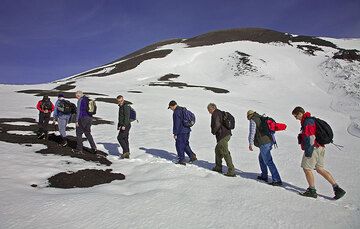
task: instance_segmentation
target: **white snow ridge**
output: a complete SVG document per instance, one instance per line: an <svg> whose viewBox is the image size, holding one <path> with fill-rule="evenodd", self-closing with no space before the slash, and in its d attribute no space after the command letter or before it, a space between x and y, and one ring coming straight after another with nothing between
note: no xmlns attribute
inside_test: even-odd
<svg viewBox="0 0 360 229"><path fill-rule="evenodd" d="M1 123L0 136L0 228L222 228L360 228L360 151L360 62L359 57L343 55L343 60L333 58L342 48L360 50L360 39L345 40L295 36L268 30L246 29L214 32L190 39L179 39L153 45L112 63L56 82L40 85L0 85L0 103L4 108L0 114ZM95 116L115 123L92 125L92 133L99 150L109 154L106 158L113 164L105 164L59 154L40 154L47 146L41 142L19 144L3 137L9 135L31 137L31 121L23 118L38 118L37 109L28 109L41 99L41 93L50 94L53 103L59 91L63 91L68 98L77 90L94 93L89 96L97 100L98 112ZM330 144L326 146L326 157L325 168L330 171L338 183L348 193L339 200L332 200L334 194L331 185L319 175L315 174L316 188L319 195L317 199L303 197L297 194L308 187L300 163L303 154L296 141L301 124L290 114L295 106L302 106L313 115L328 121L334 132L334 143L344 146L341 150ZM251 109L268 115L288 125L287 131L276 133L279 148L272 150L272 156L284 183L284 187L274 187L255 180L260 171L258 160L258 148L253 153L248 150L248 121L245 113ZM211 171L215 161L215 138L210 132L210 116L206 108L210 102L216 103L219 109L229 111L237 120L229 146L236 170L236 177L227 177ZM190 143L198 158L197 162L184 166L173 164L176 157L175 143L172 134L172 111L167 109L170 100L176 100L180 106L184 106L196 114L196 123L192 129ZM62 172L75 172L83 169L112 170L113 173L122 173L127 178L87 188L76 188L66 189L49 187L48 178ZM130 134L131 159L118 160L120 148L117 142L117 122L118 108L113 99L119 94L123 95L137 112L139 122L133 122ZM75 130L69 130L68 134L75 137ZM15 123L8 119L18 119Z"/></svg>

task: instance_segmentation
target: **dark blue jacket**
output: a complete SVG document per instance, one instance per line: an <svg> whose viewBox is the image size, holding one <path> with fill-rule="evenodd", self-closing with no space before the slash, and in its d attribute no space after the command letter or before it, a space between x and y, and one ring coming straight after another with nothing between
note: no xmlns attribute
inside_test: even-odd
<svg viewBox="0 0 360 229"><path fill-rule="evenodd" d="M191 132L191 131L190 127L185 127L183 124L183 111L182 107L177 106L173 113L173 134L175 135L182 134L186 134Z"/></svg>

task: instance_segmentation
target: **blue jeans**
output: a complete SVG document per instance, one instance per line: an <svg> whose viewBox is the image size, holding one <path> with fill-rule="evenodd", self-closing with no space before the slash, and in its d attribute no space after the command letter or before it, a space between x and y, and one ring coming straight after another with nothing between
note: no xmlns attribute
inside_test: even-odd
<svg viewBox="0 0 360 229"><path fill-rule="evenodd" d="M70 117L70 115L60 115L58 118L58 128L61 136L64 140L66 137L66 127L69 121Z"/></svg>
<svg viewBox="0 0 360 229"><path fill-rule="evenodd" d="M188 158L192 158L194 154L192 150L189 145L190 132L185 134L178 134L176 140L176 148L178 156L179 161L185 161L185 153L190 157Z"/></svg>
<svg viewBox="0 0 360 229"><path fill-rule="evenodd" d="M266 178L268 177L268 167L271 173L273 182L277 182L282 180L281 179L277 169L274 163L271 155L272 143L266 143L268 144L261 145L260 148L259 161L261 172L261 177Z"/></svg>

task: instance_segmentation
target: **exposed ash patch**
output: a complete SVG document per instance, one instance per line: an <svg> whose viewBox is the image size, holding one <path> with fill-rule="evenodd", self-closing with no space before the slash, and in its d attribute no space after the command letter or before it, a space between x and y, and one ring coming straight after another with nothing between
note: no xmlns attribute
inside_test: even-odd
<svg viewBox="0 0 360 229"><path fill-rule="evenodd" d="M337 46L331 42L316 37L308 36L293 36L289 34L281 32L266 29L258 28L244 28L240 29L236 29L217 31L212 32L208 33L185 40L183 43L185 43L190 47L194 47L214 45L228 42L239 41L250 41L262 43L266 43L279 42L291 45L291 42L306 42L315 45L328 47L337 48Z"/></svg>
<svg viewBox="0 0 360 229"><path fill-rule="evenodd" d="M97 101L113 104L118 104L117 99L115 98L96 98L96 102ZM130 105L134 103L131 102L126 100L125 102L128 104L130 104Z"/></svg>
<svg viewBox="0 0 360 229"><path fill-rule="evenodd" d="M205 86L194 85L190 85L186 83L178 82L168 82L160 83L156 82L152 82L148 85L151 86L155 86L170 87L174 87L182 89L187 87L188 88L202 88L202 89L211 91L215 93L229 93L229 91L225 89L213 87Z"/></svg>
<svg viewBox="0 0 360 229"><path fill-rule="evenodd" d="M129 59L127 59L122 62L115 64L111 66L103 67L98 68L90 72L86 72L82 74L78 75L72 78L87 77L102 77L118 73L121 73L135 68L143 62L149 60L154 59L163 58L170 54L173 50L169 49L165 49L163 50L158 50L150 52L135 56ZM99 72L104 69L109 67L113 67L112 70L104 72L98 73Z"/></svg>
<svg viewBox="0 0 360 229"><path fill-rule="evenodd" d="M68 189L73 188L82 188L91 187L102 184L109 183L115 180L125 180L125 175L118 173L112 173L111 169L104 170L86 169L84 170L80 170L76 172L64 172L57 174L53 176L48 179L49 187Z"/></svg>
<svg viewBox="0 0 360 229"><path fill-rule="evenodd" d="M127 59L133 58L139 55L141 55L147 53L156 49L162 46L179 43L184 39L171 39L169 40L161 41L150 45L143 48L130 54L115 60L115 61L112 62L105 65L108 65Z"/></svg>
<svg viewBox="0 0 360 229"><path fill-rule="evenodd" d="M317 46L309 45L297 45L297 49L298 48L304 51L304 53L308 54L309 55L315 56L314 52L319 51L324 51L323 49Z"/></svg>
<svg viewBox="0 0 360 229"><path fill-rule="evenodd" d="M250 59L251 56L250 55L239 51L235 51L235 53L229 56L228 59L225 60L231 71L232 70L234 72L234 76L237 76L246 75L251 72L258 72L258 68L257 67L253 65L252 61Z"/></svg>
<svg viewBox="0 0 360 229"><path fill-rule="evenodd" d="M33 95L39 97L46 95L50 97L57 97L59 93L60 93L64 94L65 98L74 99L76 98L75 93L76 92L67 92L55 90L48 90L34 89L30 89L28 90L24 90L16 91L17 93L21 93ZM102 96L108 96L104 94L93 93L91 92L84 92L85 95Z"/></svg>
<svg viewBox="0 0 360 229"><path fill-rule="evenodd" d="M35 119L27 118L11 119L13 118L2 118L0 121L0 141L11 143L28 145L29 146L33 144L41 144L47 146L47 148L42 150L36 151L36 153L45 154L51 154L63 156L67 156L82 159L86 161L90 161L109 166L112 163L106 159L107 154L101 151L96 154L92 154L90 149L84 146L84 150L83 154L79 154L74 152L73 150L76 149L76 138L72 136L68 136L68 147L63 147L59 145L61 141L61 137L54 134L49 134L48 140L38 139L36 133L38 129L38 125ZM31 135L11 134L6 132L14 130L23 131L31 131L35 134ZM112 123L112 122L104 120L97 118L93 123L94 125L107 124ZM16 122L25 122L34 123L31 125L16 125ZM55 125L49 125L49 131L55 131ZM15 122L14 125L4 124L9 122ZM67 131L75 128L67 127Z"/></svg>
<svg viewBox="0 0 360 229"><path fill-rule="evenodd" d="M172 81L170 80L175 79L179 77L181 75L175 74L170 73L170 74L165 75L158 79L158 81Z"/></svg>
<svg viewBox="0 0 360 229"><path fill-rule="evenodd" d="M349 61L360 61L360 53L359 51L355 49L349 50L344 49L340 49L340 51L334 54L333 59L341 59Z"/></svg>
<svg viewBox="0 0 360 229"><path fill-rule="evenodd" d="M141 91L131 90L127 92L130 93L136 93L134 94L144 93Z"/></svg>
<svg viewBox="0 0 360 229"><path fill-rule="evenodd" d="M114 122L112 121L105 120L101 118L97 117L93 117L92 125L103 125L105 124L110 125L114 125Z"/></svg>
<svg viewBox="0 0 360 229"><path fill-rule="evenodd" d="M233 72L234 77L243 76L253 75L257 77L267 77L263 74L259 74L260 70L259 69L262 65L267 64L265 60L253 57L250 55L246 53L239 51L235 51L234 53L229 55L230 56L223 58L219 58L224 61L225 61L226 64L228 69Z"/></svg>
<svg viewBox="0 0 360 229"><path fill-rule="evenodd" d="M77 87L75 85L71 85L75 83L75 81L70 81L72 82L68 82L64 84L62 84L54 88L53 90L62 91L68 91L73 89Z"/></svg>
<svg viewBox="0 0 360 229"><path fill-rule="evenodd" d="M57 97L60 93L64 94L65 98L76 98L75 93L77 92L69 92L69 90L71 90L75 88L77 86L73 85L75 82L76 81L72 81L65 83L58 86L51 90L34 89L15 91L18 93L22 93L29 94L40 97L46 95L52 97ZM89 92L84 92L85 95L103 96L107 96L107 95Z"/></svg>

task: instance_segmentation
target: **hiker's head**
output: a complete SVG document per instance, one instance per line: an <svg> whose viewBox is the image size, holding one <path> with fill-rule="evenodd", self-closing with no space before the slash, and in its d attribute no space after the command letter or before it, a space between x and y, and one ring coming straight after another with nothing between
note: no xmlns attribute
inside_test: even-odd
<svg viewBox="0 0 360 229"><path fill-rule="evenodd" d="M118 95L117 98L116 98L119 105L123 105L125 100L124 101L124 97L122 95Z"/></svg>
<svg viewBox="0 0 360 229"><path fill-rule="evenodd" d="M298 120L302 120L302 118L305 113L305 111L302 107L298 106L297 108L296 106L292 112L292 115Z"/></svg>
<svg viewBox="0 0 360 229"><path fill-rule="evenodd" d="M254 116L255 112L256 111L250 110L247 112L247 119L249 120Z"/></svg>
<svg viewBox="0 0 360 229"><path fill-rule="evenodd" d="M214 112L217 108L216 104L212 103L209 103L207 107L208 112L211 114Z"/></svg>
<svg viewBox="0 0 360 229"><path fill-rule="evenodd" d="M76 98L79 99L84 95L82 91L77 91L76 94Z"/></svg>
<svg viewBox="0 0 360 229"><path fill-rule="evenodd" d="M176 109L177 105L176 101L173 100L169 102L168 109L171 109L173 111Z"/></svg>
<svg viewBox="0 0 360 229"><path fill-rule="evenodd" d="M58 94L58 99L63 99L65 97L63 93L59 93L61 94Z"/></svg>
<svg viewBox="0 0 360 229"><path fill-rule="evenodd" d="M44 95L42 99L44 101L49 100L49 96L48 95Z"/></svg>

